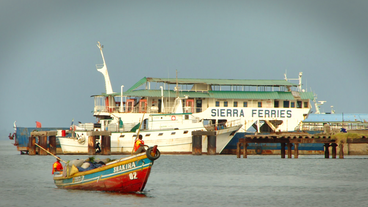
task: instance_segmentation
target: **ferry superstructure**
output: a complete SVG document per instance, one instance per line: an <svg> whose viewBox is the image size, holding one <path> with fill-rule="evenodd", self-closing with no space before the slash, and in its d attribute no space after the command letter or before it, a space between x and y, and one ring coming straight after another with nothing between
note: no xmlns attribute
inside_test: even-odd
<svg viewBox="0 0 368 207"><path fill-rule="evenodd" d="M240 119L243 126L240 131L244 132L249 131L263 132L280 131L292 131L301 129L301 124L310 112L311 108L310 101L314 99L314 93L302 90L301 83L302 73L299 73L299 84L290 83L285 74L285 79L275 80L219 79L179 78L163 78L143 77L125 92L122 84L120 93L109 91L111 83L106 70L104 74L106 87L107 92L99 95L94 95L94 116L98 118L111 117L124 120L124 123L133 126L138 123L143 114L170 113L178 109L170 108L174 103L176 98L179 97L183 100L182 109L185 113L191 113L197 117L210 120L211 122L219 127L226 122ZM105 63L97 69L101 72L101 68L106 68Z"/></svg>

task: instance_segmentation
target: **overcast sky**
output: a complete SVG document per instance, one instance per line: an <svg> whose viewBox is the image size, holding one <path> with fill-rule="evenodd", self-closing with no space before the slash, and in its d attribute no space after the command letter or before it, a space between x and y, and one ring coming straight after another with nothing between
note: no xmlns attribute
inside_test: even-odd
<svg viewBox="0 0 368 207"><path fill-rule="evenodd" d="M329 112L332 104L336 113L367 113L368 95L368 0L312 0L298 1L292 0L232 1L204 0L182 1L99 1L1 0L0 5L0 35L1 39L0 62L1 73L0 80L0 134L2 139L12 132L13 121L17 121L18 126L34 127L37 120L45 127L68 127L72 120L84 122L94 122L93 113L93 99L89 96L105 92L103 75L96 71L95 65L102 63L97 41L104 45L104 53L114 92L120 92L120 86L124 85L126 90L143 77L174 77L177 69L179 78L270 79L283 79L286 71L289 78L297 78L299 72L303 72L303 88L316 93L320 101L327 101L322 108L322 112Z"/></svg>

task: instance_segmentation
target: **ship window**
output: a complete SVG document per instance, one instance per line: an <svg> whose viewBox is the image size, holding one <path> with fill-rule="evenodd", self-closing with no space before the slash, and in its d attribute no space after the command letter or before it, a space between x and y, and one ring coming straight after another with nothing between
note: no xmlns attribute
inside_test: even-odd
<svg viewBox="0 0 368 207"><path fill-rule="evenodd" d="M219 107L220 106L220 102L218 101L216 101L216 107Z"/></svg>
<svg viewBox="0 0 368 207"><path fill-rule="evenodd" d="M120 135L121 138L125 137L125 135Z"/></svg>
<svg viewBox="0 0 368 207"><path fill-rule="evenodd" d="M202 100L196 100L196 111L197 113L202 112Z"/></svg>
<svg viewBox="0 0 368 207"><path fill-rule="evenodd" d="M243 102L243 107L247 107L247 102Z"/></svg>
<svg viewBox="0 0 368 207"><path fill-rule="evenodd" d="M238 102L234 102L233 105L234 107L238 107Z"/></svg>
<svg viewBox="0 0 368 207"><path fill-rule="evenodd" d="M274 100L276 101L274 101L274 106L275 108L279 108L279 101Z"/></svg>
<svg viewBox="0 0 368 207"><path fill-rule="evenodd" d="M283 104L284 109L285 108L289 108L289 101L284 101Z"/></svg>
<svg viewBox="0 0 368 207"><path fill-rule="evenodd" d="M151 135L149 134L144 135L147 137L148 137Z"/></svg>
<svg viewBox="0 0 368 207"><path fill-rule="evenodd" d="M189 132L187 130L183 132L183 134L187 134Z"/></svg>
<svg viewBox="0 0 368 207"><path fill-rule="evenodd" d="M297 101L297 108L302 108L302 101Z"/></svg>
<svg viewBox="0 0 368 207"><path fill-rule="evenodd" d="M224 107L227 107L228 106L228 102L226 101L224 101Z"/></svg>
<svg viewBox="0 0 368 207"><path fill-rule="evenodd" d="M135 135L134 133L133 137L137 137L136 133Z"/></svg>
<svg viewBox="0 0 368 207"><path fill-rule="evenodd" d="M158 136L162 136L163 134L164 133L159 133Z"/></svg>
<svg viewBox="0 0 368 207"><path fill-rule="evenodd" d="M308 104L309 106L308 102L304 102L304 108L308 108L309 107Z"/></svg>
<svg viewBox="0 0 368 207"><path fill-rule="evenodd" d="M262 106L262 102L258 102L258 107L261 108Z"/></svg>
<svg viewBox="0 0 368 207"><path fill-rule="evenodd" d="M172 132L171 135L175 135L176 133L177 132Z"/></svg>
<svg viewBox="0 0 368 207"><path fill-rule="evenodd" d="M295 108L295 102L291 102L290 105L291 103L291 108Z"/></svg>

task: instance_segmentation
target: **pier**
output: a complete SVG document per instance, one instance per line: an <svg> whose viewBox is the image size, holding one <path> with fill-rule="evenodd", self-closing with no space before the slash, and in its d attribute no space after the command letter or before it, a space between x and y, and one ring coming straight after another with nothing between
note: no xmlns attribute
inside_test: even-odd
<svg viewBox="0 0 368 207"><path fill-rule="evenodd" d="M215 155L216 153L216 132L214 131L193 131L192 134L192 155L202 155L202 136L207 136L207 154L210 155Z"/></svg>
<svg viewBox="0 0 368 207"><path fill-rule="evenodd" d="M57 131L35 131L30 133L28 148L28 155L47 155L46 151L40 150L36 147L36 144L45 149L48 149L49 152L55 155L58 154L65 154L67 153L57 152L57 144L56 139ZM101 138L100 155L111 155L111 140L110 138L111 132L107 131L90 131L87 133L88 137L88 155L96 155L96 139Z"/></svg>
<svg viewBox="0 0 368 207"><path fill-rule="evenodd" d="M247 149L248 143L281 143L281 158L285 158L286 154L288 158L292 158L293 154L295 159L299 157L298 145L301 143L324 143L324 152L325 158L330 158L330 148L331 146L332 158L337 158L337 149L339 150L338 154L340 159L344 159L344 144L368 144L368 135L366 132L362 133L344 133L330 134L326 133L322 134L311 134L300 132L284 133L280 132L276 133L272 133L265 135L258 134L252 135L247 135L243 138L239 138L236 152L237 158L240 158L242 154L244 159L248 156ZM292 150L292 146L294 146L294 150Z"/></svg>

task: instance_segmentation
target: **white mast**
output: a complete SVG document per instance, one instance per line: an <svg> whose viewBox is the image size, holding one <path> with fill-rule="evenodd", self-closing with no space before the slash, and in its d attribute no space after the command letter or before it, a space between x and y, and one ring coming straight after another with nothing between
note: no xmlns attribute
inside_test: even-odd
<svg viewBox="0 0 368 207"><path fill-rule="evenodd" d="M97 45L100 50L103 61L103 65L100 68L101 64L96 65L97 71L101 72L103 75L105 80L105 84L106 94L112 94L113 92L111 83L108 72L106 65L105 60L102 49L103 47L100 43L99 41Z"/></svg>

